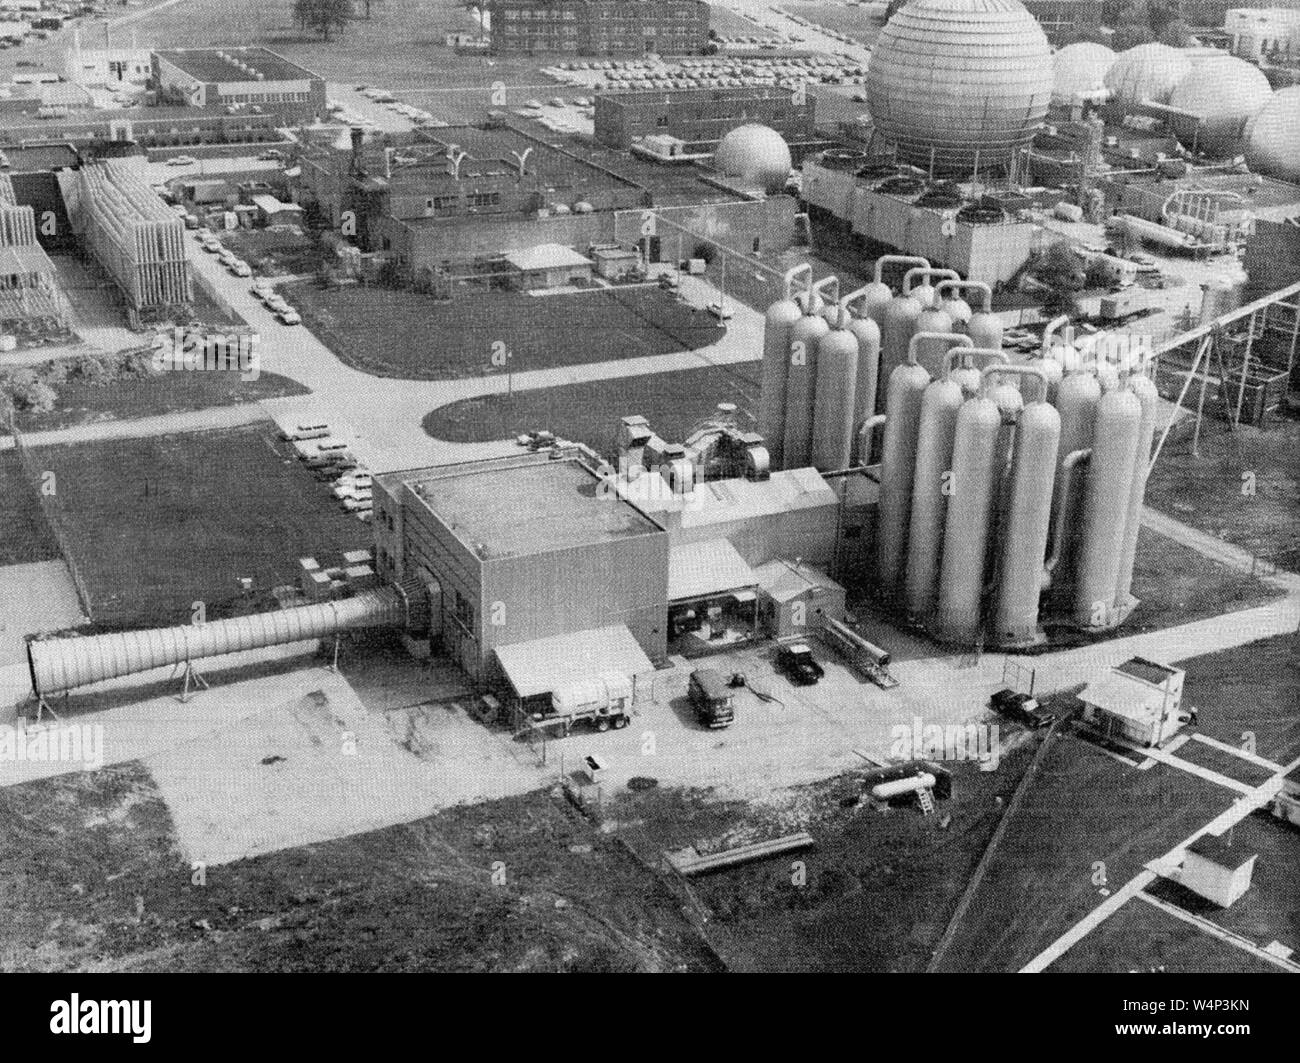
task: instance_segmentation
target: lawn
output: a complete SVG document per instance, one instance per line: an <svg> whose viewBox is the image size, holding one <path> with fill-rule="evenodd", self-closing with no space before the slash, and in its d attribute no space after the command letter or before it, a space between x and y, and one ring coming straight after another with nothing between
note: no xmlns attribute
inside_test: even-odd
<svg viewBox="0 0 1300 1063"><path fill-rule="evenodd" d="M54 430L95 422L130 419L232 405L266 399L307 394L310 390L286 377L263 372L254 380L243 380L237 369L203 372L159 372L146 377L118 380L98 385L71 381L56 386L58 398L55 410L44 413L22 412L17 417L18 429L23 432Z"/></svg>
<svg viewBox="0 0 1300 1063"><path fill-rule="evenodd" d="M710 414L720 402L734 402L740 409L744 426L752 427L759 391L759 368L757 363L738 364L643 375L517 392L511 397L500 395L461 401L436 409L424 418L425 432L436 438L454 442L480 442L504 439L535 429L550 430L559 437L585 443L608 457L616 451L619 418L637 413L647 417L653 429L668 441L682 441L693 426Z"/></svg>
<svg viewBox="0 0 1300 1063"><path fill-rule="evenodd" d="M353 286L326 291L309 281L283 286L284 297L302 313L304 322L343 362L373 375L414 379L447 379L505 372L492 361L497 343L510 352L509 365L517 372L691 350L717 341L726 333L706 311L694 309L653 286L538 296L457 286L455 299L446 303L412 291Z"/></svg>
<svg viewBox="0 0 1300 1063"><path fill-rule="evenodd" d="M0 450L0 565L6 565L57 560L61 555L55 538L44 517L36 489L23 476L17 450Z"/></svg>
<svg viewBox="0 0 1300 1063"><path fill-rule="evenodd" d="M1300 571L1300 418L1274 418L1264 430L1245 425L1230 433L1223 421L1207 416L1200 438L1200 457L1192 456L1190 437L1168 440L1147 486L1146 504L1202 531L1220 537L1288 571Z"/></svg>
<svg viewBox="0 0 1300 1063"><path fill-rule="evenodd" d="M293 275L313 274L321 265L321 256L316 243L311 236L302 231L261 229L238 229L216 233L218 239L252 267L260 275L288 274Z"/></svg>
<svg viewBox="0 0 1300 1063"><path fill-rule="evenodd" d="M325 485L314 478L275 437L273 426L265 422L242 429L41 448L33 452L41 467L55 472L57 513L75 565L88 591L92 621L102 627L152 626L188 621L194 601L204 601L209 618L272 606L271 588L297 580L296 559L313 555L326 564L346 550L370 546L370 528L339 510ZM252 577L255 595L248 603L239 597L239 578Z"/></svg>

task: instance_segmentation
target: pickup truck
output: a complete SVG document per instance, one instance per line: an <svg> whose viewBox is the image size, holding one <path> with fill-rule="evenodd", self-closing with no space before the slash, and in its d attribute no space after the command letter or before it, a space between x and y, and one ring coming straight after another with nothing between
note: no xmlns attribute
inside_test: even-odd
<svg viewBox="0 0 1300 1063"><path fill-rule="evenodd" d="M1002 715L1032 729L1049 726L1056 718L1056 714L1042 709L1038 701L1029 695L1005 688L994 693L990 700L990 707Z"/></svg>
<svg viewBox="0 0 1300 1063"><path fill-rule="evenodd" d="M796 643L781 648L776 655L776 667L788 677L792 683L799 685L812 685L818 682L825 674L822 666L813 658L811 649L806 643Z"/></svg>

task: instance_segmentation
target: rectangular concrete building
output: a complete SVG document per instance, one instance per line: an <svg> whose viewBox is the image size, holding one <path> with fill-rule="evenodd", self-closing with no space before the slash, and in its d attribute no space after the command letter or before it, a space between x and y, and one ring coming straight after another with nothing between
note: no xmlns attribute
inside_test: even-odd
<svg viewBox="0 0 1300 1063"><path fill-rule="evenodd" d="M165 50L154 52L152 62L152 81L160 102L197 107L261 106L285 115L307 118L325 114L326 104L325 82L320 76L267 49L259 47L227 47Z"/></svg>
<svg viewBox="0 0 1300 1063"><path fill-rule="evenodd" d="M708 42L709 6L701 0L493 0L489 5L492 29L490 51L495 54L539 54L602 55L656 53L666 55L699 54Z"/></svg>
<svg viewBox="0 0 1300 1063"><path fill-rule="evenodd" d="M724 134L746 123L759 123L772 128L791 144L815 138L815 100L810 94L804 103L795 103L792 92L785 88L761 87L712 88L599 93L595 98L594 128L597 141L615 148L627 148L635 141L654 135L667 135L683 142L685 153L711 152Z"/></svg>

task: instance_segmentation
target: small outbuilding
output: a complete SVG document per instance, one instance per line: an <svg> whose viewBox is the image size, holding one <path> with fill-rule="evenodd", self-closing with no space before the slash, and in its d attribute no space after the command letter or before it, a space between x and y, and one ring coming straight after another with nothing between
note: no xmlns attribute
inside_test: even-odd
<svg viewBox="0 0 1300 1063"><path fill-rule="evenodd" d="M760 566L754 571L759 580L760 596L759 615L766 634L777 639L800 636L821 627L824 619L844 620L846 590L820 570L797 560L776 559Z"/></svg>
<svg viewBox="0 0 1300 1063"><path fill-rule="evenodd" d="M516 286L524 290L549 289L575 284L586 284L591 282L593 262L571 248L560 244L548 243L521 250L507 251L503 256L508 267L516 275L513 279Z"/></svg>
<svg viewBox="0 0 1300 1063"><path fill-rule="evenodd" d="M1193 841L1186 849L1180 880L1183 886L1223 908L1229 907L1250 888L1254 867L1258 854L1244 847L1235 847L1225 842L1221 837L1205 834Z"/></svg>
<svg viewBox="0 0 1300 1063"><path fill-rule="evenodd" d="M1183 712L1181 706L1184 672L1140 657L1134 657L1113 668L1109 674L1086 687L1079 696L1083 704L1082 718L1104 736L1144 746L1158 745L1173 735L1186 723L1192 720L1192 714Z"/></svg>
<svg viewBox="0 0 1300 1063"><path fill-rule="evenodd" d="M250 197L251 204L256 210L256 216L258 223L265 226L280 225L299 225L302 220L303 211L299 204L284 202L273 195L265 194L255 194Z"/></svg>

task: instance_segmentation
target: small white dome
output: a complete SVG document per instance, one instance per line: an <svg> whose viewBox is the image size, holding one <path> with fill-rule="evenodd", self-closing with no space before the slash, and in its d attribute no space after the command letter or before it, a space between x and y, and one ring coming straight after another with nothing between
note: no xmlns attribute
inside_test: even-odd
<svg viewBox="0 0 1300 1063"><path fill-rule="evenodd" d="M721 139L715 151L713 163L716 169L729 176L739 178L770 193L778 191L785 185L793 165L790 150L783 138L774 129L758 124L746 124L730 131Z"/></svg>

